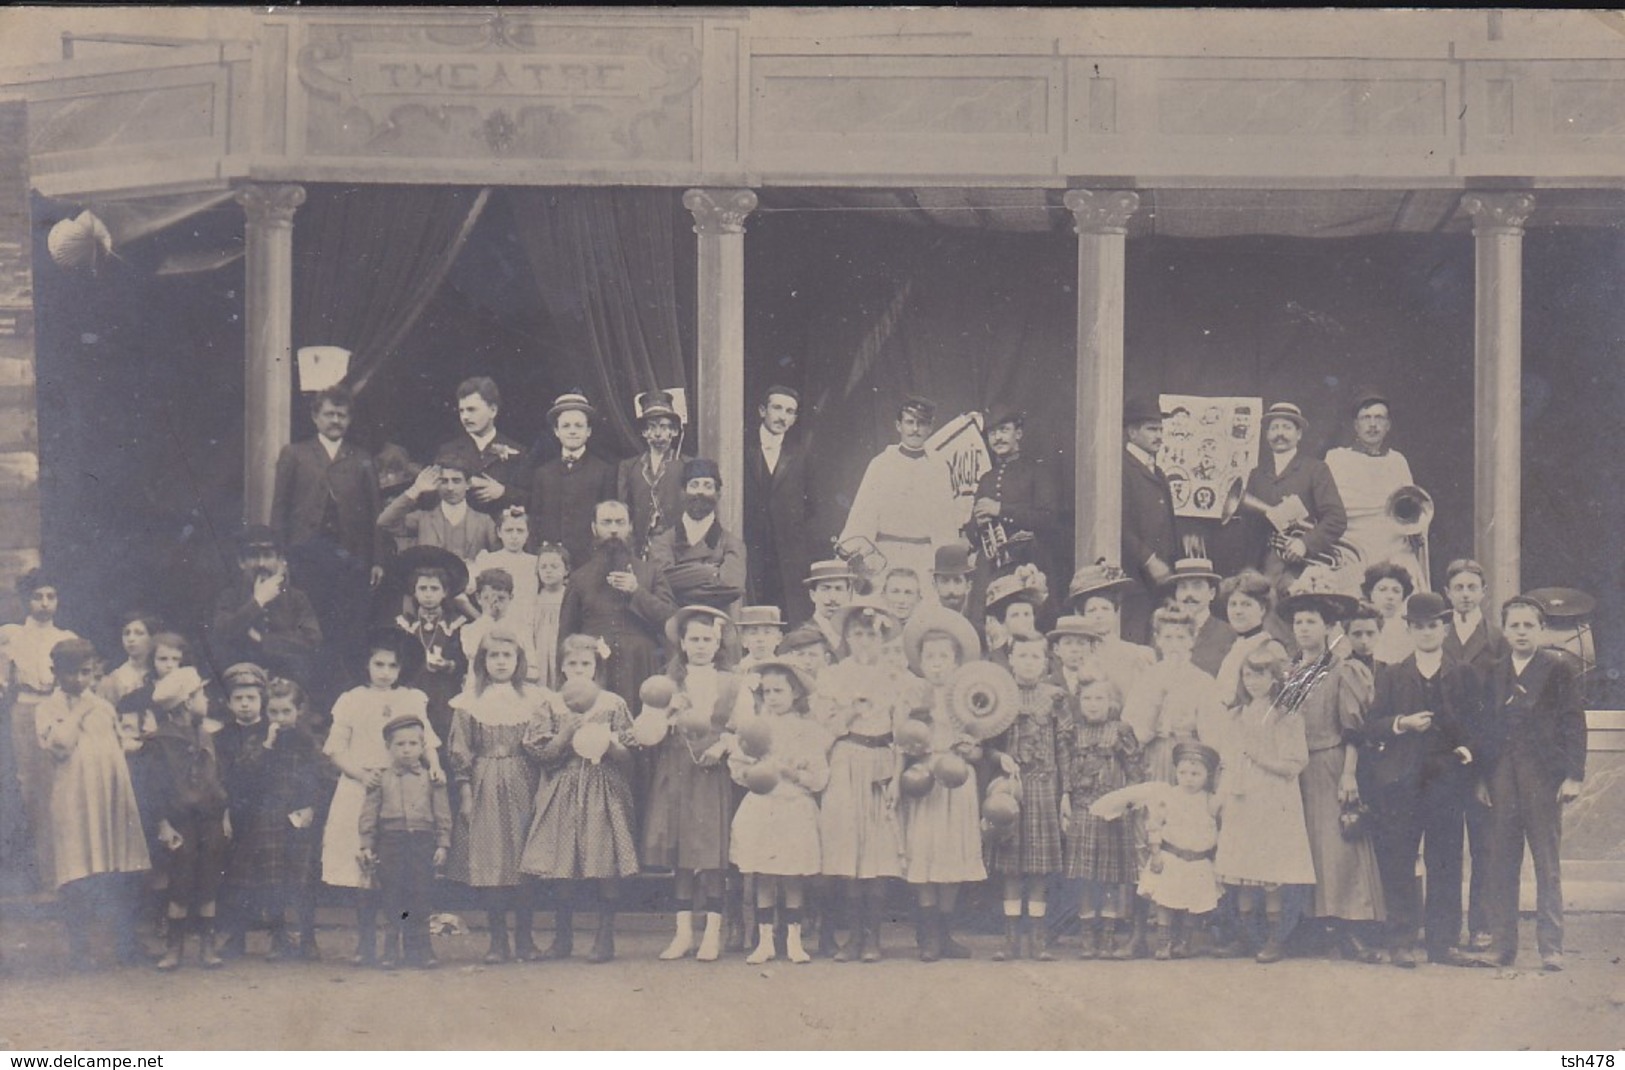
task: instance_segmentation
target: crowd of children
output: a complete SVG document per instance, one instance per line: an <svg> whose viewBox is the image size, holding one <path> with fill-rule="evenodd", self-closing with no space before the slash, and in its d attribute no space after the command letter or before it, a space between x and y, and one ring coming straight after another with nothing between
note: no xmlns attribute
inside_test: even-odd
<svg viewBox="0 0 1625 1070"><path fill-rule="evenodd" d="M1367 603L1318 587L1311 571L1285 599L1256 572L1221 580L1204 560L1180 561L1179 590L1199 580L1227 638L1192 655L1209 626L1173 597L1152 615L1152 649L1120 638L1122 595L1135 581L1105 562L1079 569L1049 630L1039 628L1048 593L1030 576L1004 577L987 588L988 636L946 605L922 600L914 571L864 597L864 579L837 560L812 566L816 618L787 631L779 606L679 607L665 622L664 669L614 691L602 636L559 633L570 556L555 543L528 554L525 511L510 506L463 569L430 558L411 572L399 620L367 636L360 684L317 711L301 684L245 662L206 678L186 641L140 610L122 617L122 662L109 673L91 643L54 627L54 582L38 573L24 581L32 630L9 644L12 717L33 729L13 772L37 801L39 851L59 892L72 964L91 966L97 921L112 921L119 962L181 966L190 936L205 968L245 952L251 931L269 930L268 958L316 958L317 885L354 891L358 965L435 966L430 920L446 880L473 890L487 917L490 964L571 957L576 907L590 902L599 924L588 960L610 961L622 882L648 870L674 874L675 932L658 958L712 960L747 949L746 962L879 961L890 888L906 883L916 907L916 954L926 962L972 955L951 933L962 890L982 886L1002 908L1004 932L991 957L1052 962L1075 914L1083 959L1246 954L1269 964L1307 934L1341 957L1410 966L1422 918L1411 875L1423 838L1430 872L1424 933L1431 961L1472 965L1474 949L1511 962L1506 904L1487 907L1495 931L1460 937L1462 825L1472 793L1524 790L1498 758L1531 762L1535 718L1551 716L1568 762L1578 701L1561 659L1531 683L1540 604L1516 597L1504 609L1512 644L1482 670L1444 650L1452 613L1481 627L1482 573L1471 561L1451 565L1453 607L1392 569L1373 569ZM1561 968L1561 916L1543 905L1541 952L1547 968ZM542 886L554 911L551 946L538 948L532 919ZM725 917L741 903L754 910L754 931L725 932ZM26 657L45 640L48 668Z"/></svg>

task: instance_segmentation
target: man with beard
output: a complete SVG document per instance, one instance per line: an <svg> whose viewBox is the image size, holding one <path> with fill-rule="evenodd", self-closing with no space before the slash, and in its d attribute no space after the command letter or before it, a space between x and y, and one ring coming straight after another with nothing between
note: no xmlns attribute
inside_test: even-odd
<svg viewBox="0 0 1625 1070"><path fill-rule="evenodd" d="M969 553L962 543L936 548L931 576L933 590L939 603L945 607L966 617L980 631L982 614L979 608L973 615L970 595L971 591L971 580L974 570L969 561Z"/></svg>
<svg viewBox="0 0 1625 1070"><path fill-rule="evenodd" d="M320 626L307 594L289 584L288 566L272 528L263 524L247 527L239 539L240 578L218 595L206 637L213 664L224 666L246 661L310 687L312 661L323 640Z"/></svg>
<svg viewBox="0 0 1625 1070"><path fill-rule="evenodd" d="M648 562L663 573L679 606L702 605L724 611L744 594L747 574L745 546L741 539L723 529L715 514L722 485L720 469L714 460L696 457L683 463L683 511L679 521L649 544Z"/></svg>
<svg viewBox="0 0 1625 1070"><path fill-rule="evenodd" d="M745 471L744 536L748 554L749 586L754 603L779 605L789 620L803 620L812 608L800 582L812 558L806 533L811 521L812 505L806 447L797 435L789 434L799 420L800 394L785 385L770 386L759 409L758 441L747 445Z"/></svg>
<svg viewBox="0 0 1625 1070"><path fill-rule="evenodd" d="M529 459L523 446L497 431L496 421L502 397L496 383L490 377L475 376L461 382L456 391L458 418L465 433L439 447L436 456L455 455L459 458L459 468L469 474L468 501L477 509L496 519L508 505L526 504L531 478Z"/></svg>
<svg viewBox="0 0 1625 1070"><path fill-rule="evenodd" d="M559 639L575 634L597 636L610 651L603 661L606 687L635 705L642 681L659 671L659 643L666 621L677 609L668 584L658 568L636 558L632 548L630 515L624 503L610 499L597 504L592 527L593 553L570 574L560 614Z"/></svg>
<svg viewBox="0 0 1625 1070"><path fill-rule="evenodd" d="M1245 490L1271 508L1266 520L1254 526L1264 575L1278 585L1284 573L1300 574L1307 559L1328 553L1347 529L1347 514L1331 470L1323 461L1303 456L1298 448L1308 422L1297 405L1278 401L1264 412L1263 428L1270 455L1251 472ZM1290 535L1284 530L1293 522L1299 526Z"/></svg>
<svg viewBox="0 0 1625 1070"><path fill-rule="evenodd" d="M639 428L647 448L638 455L621 461L617 469L616 498L628 504L633 525L634 545L640 553L645 553L649 542L674 524L682 508L682 489L677 452L683 429L671 392L662 390L641 393L636 400Z"/></svg>
<svg viewBox="0 0 1625 1070"><path fill-rule="evenodd" d="M1236 632L1224 621L1214 616L1211 610L1222 579L1213 569L1212 562L1204 557L1188 557L1176 561L1169 580L1173 604L1191 617L1195 628L1193 645L1190 656L1191 663L1211 676L1215 676L1236 639Z"/></svg>
<svg viewBox="0 0 1625 1070"><path fill-rule="evenodd" d="M1011 408L994 408L989 417L986 436L994 467L978 482L971 520L965 529L971 545L982 548L977 570L977 586L983 590L995 576L1006 575L1021 565L1032 564L1050 581L1052 560L1049 544L1056 520L1055 504L1061 497L1049 467L1022 452L1025 414ZM1008 560L1001 563L990 557L988 542L983 536L995 532L1001 534Z"/></svg>

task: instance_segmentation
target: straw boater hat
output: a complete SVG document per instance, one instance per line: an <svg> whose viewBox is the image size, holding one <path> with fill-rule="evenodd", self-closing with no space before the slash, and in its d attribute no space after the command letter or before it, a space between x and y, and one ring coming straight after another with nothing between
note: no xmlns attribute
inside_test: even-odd
<svg viewBox="0 0 1625 1070"><path fill-rule="evenodd" d="M851 585L859 579L844 560L835 559L812 562L808 575L802 582L804 587L811 588L821 582L832 581L843 581Z"/></svg>
<svg viewBox="0 0 1625 1070"><path fill-rule="evenodd" d="M1136 586L1136 581L1117 565L1110 564L1103 558L1090 565L1086 565L1076 570L1068 589L1067 600L1073 602L1087 594L1119 592Z"/></svg>
<svg viewBox="0 0 1625 1070"><path fill-rule="evenodd" d="M737 627L768 626L784 629L785 625L780 608L775 605L754 605L741 607L733 621Z"/></svg>
<svg viewBox="0 0 1625 1070"><path fill-rule="evenodd" d="M1288 419L1296 424L1300 431L1307 429L1307 421L1300 407L1294 403L1278 401L1268 407L1262 417L1261 426L1267 429L1271 421L1278 418Z"/></svg>
<svg viewBox="0 0 1625 1070"><path fill-rule="evenodd" d="M1098 641L1102 637L1087 629L1084 617L1076 615L1058 617L1053 628L1047 633L1046 637L1051 643L1062 637L1069 636L1083 638L1093 641Z"/></svg>
<svg viewBox="0 0 1625 1070"><path fill-rule="evenodd" d="M1224 578L1216 572L1210 559L1203 557L1188 557L1177 560L1171 574L1164 582L1163 586L1172 587L1181 579L1201 579L1209 581L1216 589Z"/></svg>
<svg viewBox="0 0 1625 1070"><path fill-rule="evenodd" d="M595 415L596 411L584 394L578 391L572 391L558 396L547 412L546 419L550 425L556 422L558 416L568 411L579 411L584 413L590 418Z"/></svg>
<svg viewBox="0 0 1625 1070"><path fill-rule="evenodd" d="M910 667L917 670L922 644L928 634L938 632L949 635L959 645L962 664L975 660L981 655L981 640L974 626L962 615L940 605L921 605L903 627L903 643Z"/></svg>
<svg viewBox="0 0 1625 1070"><path fill-rule="evenodd" d="M680 607L668 620L665 628L668 641L675 646L680 643L683 630L689 620L701 617L710 619L713 623L720 624L725 630L732 627L733 623L726 613L708 606L698 605Z"/></svg>

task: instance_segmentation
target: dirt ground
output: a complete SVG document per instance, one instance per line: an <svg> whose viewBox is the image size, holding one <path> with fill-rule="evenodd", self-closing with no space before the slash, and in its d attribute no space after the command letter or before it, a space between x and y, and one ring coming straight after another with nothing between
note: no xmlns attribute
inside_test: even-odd
<svg viewBox="0 0 1625 1070"><path fill-rule="evenodd" d="M442 965L436 972L359 970L347 964L353 933L324 927L322 963L266 963L252 956L210 973L189 964L172 975L137 967L76 976L63 970L61 934L47 922L10 923L3 935L5 977L0 982L0 1047L18 1050L637 1048L1216 1048L1617 1050L1625 1041L1625 914L1571 916L1567 970L1544 974L1529 948L1511 971L1422 966L1415 970L1304 958L1265 967L1247 961L1079 962L1075 946L1063 946L1058 963L992 963L994 937L969 936L975 960L927 965L912 959L912 929L889 925L885 963L747 966L739 955L711 964L655 961L668 936L659 916L626 917L615 962L478 966L485 934L435 938Z"/></svg>

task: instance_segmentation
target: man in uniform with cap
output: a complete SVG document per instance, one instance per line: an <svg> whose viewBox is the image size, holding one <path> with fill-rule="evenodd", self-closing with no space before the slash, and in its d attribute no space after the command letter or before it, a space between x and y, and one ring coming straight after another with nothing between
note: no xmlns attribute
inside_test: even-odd
<svg viewBox="0 0 1625 1070"><path fill-rule="evenodd" d="M789 620L805 619L812 607L800 582L812 558L808 537L813 510L806 446L799 433L791 434L799 418L801 395L786 385L771 385L758 409L758 439L747 446L745 467L744 528L751 598L759 603L780 605Z"/></svg>
<svg viewBox="0 0 1625 1070"><path fill-rule="evenodd" d="M1269 516L1255 525L1256 543L1264 574L1277 584L1285 573L1299 574L1308 558L1328 554L1347 529L1347 515L1334 477L1324 461L1304 456L1299 448L1307 423L1298 405L1278 401L1265 409L1262 424L1269 455L1250 473L1245 491L1271 508Z"/></svg>
<svg viewBox="0 0 1625 1070"><path fill-rule="evenodd" d="M586 451L592 432L591 419L596 411L580 392L570 392L558 397L546 417L561 447L561 456L538 466L534 471L529 502L532 546L545 542L561 543L569 552L572 562L584 561L592 550L594 511L599 502L617 498L616 467Z"/></svg>
<svg viewBox="0 0 1625 1070"><path fill-rule="evenodd" d="M1354 404L1354 445L1330 449L1324 456L1347 514L1347 527L1342 538L1358 550L1366 565L1392 561L1401 565L1412 575L1414 590L1427 591L1432 587L1420 564L1415 548L1388 514L1387 504L1394 491L1415 483L1406 456L1386 445L1391 425L1390 402L1382 393L1366 392Z"/></svg>
<svg viewBox="0 0 1625 1070"><path fill-rule="evenodd" d="M978 481L971 519L965 529L971 545L982 547L978 565L978 586L985 589L989 581L1027 563L1036 566L1049 583L1054 581L1051 541L1055 527L1060 493L1050 469L1039 459L1023 453L1025 413L1009 407L997 407L990 413L985 433L994 466ZM1007 561L997 561L1001 545Z"/></svg>
<svg viewBox="0 0 1625 1070"><path fill-rule="evenodd" d="M683 463L683 506L677 523L650 543L648 562L664 574L679 606L704 605L723 611L744 595L747 569L745 544L737 536L724 530L716 514L722 483L719 466L709 458L693 458Z"/></svg>
<svg viewBox="0 0 1625 1070"><path fill-rule="evenodd" d="M1159 589L1171 576L1171 564L1179 553L1172 496L1166 475L1156 462L1162 445L1164 415L1156 398L1137 396L1126 401L1124 413L1125 453L1122 470L1122 562L1139 586L1126 593L1123 606L1124 636L1139 643L1149 640L1150 617Z"/></svg>
<svg viewBox="0 0 1625 1070"><path fill-rule="evenodd" d="M809 622L824 635L832 652L839 652L844 644L837 625L840 610L852 601L856 577L844 561L834 559L811 563L807 577L801 582L808 593L813 606L813 614Z"/></svg>
<svg viewBox="0 0 1625 1070"><path fill-rule="evenodd" d="M469 475L468 499L474 507L496 520L507 506L526 504L531 482L531 462L526 450L517 442L497 431L496 421L502 397L496 383L490 377L476 376L461 381L456 392L458 417L464 433L443 444L436 456L457 456L457 467Z"/></svg>
<svg viewBox="0 0 1625 1070"><path fill-rule="evenodd" d="M1377 856L1389 921L1391 962L1398 967L1414 967L1414 933L1423 928L1429 961L1457 966L1474 964L1456 948L1462 921L1462 858L1465 808L1476 778L1476 750L1483 691L1474 671L1443 651L1450 609L1441 596L1421 591L1407 599L1405 617L1414 651L1403 661L1377 674L1373 704L1357 737L1364 745L1360 761L1374 767L1360 779L1371 786ZM1417 902L1415 867L1420 845L1427 873L1425 904Z"/></svg>
<svg viewBox="0 0 1625 1070"><path fill-rule="evenodd" d="M935 403L912 395L900 405L895 425L900 440L870 460L839 539L866 538L886 559L887 565L908 567L923 575L931 570L936 548L958 542L962 514L958 512L947 466L926 454L925 445L934 429Z"/></svg>
<svg viewBox="0 0 1625 1070"><path fill-rule="evenodd" d="M616 497L628 505L632 520L635 549L645 554L650 541L673 525L682 509L683 487L681 480L680 445L683 433L682 421L670 391L656 390L639 394L635 402L639 429L646 445L644 452L621 461L617 468Z"/></svg>
<svg viewBox="0 0 1625 1070"><path fill-rule="evenodd" d="M290 584L287 564L273 530L267 525L253 525L240 534L238 557L241 576L217 596L206 640L215 665L250 662L310 687L312 661L322 642L322 630L306 593Z"/></svg>

